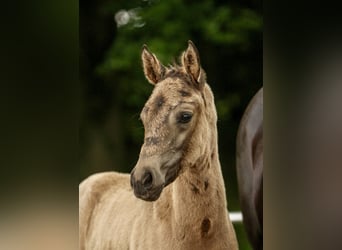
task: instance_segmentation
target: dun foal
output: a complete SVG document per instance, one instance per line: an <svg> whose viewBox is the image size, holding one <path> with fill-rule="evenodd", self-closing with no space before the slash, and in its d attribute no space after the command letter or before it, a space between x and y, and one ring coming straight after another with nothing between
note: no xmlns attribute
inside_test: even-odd
<svg viewBox="0 0 342 250"><path fill-rule="evenodd" d="M147 80L155 86L153 92L140 114L145 130L145 136L138 161L130 175L112 172L96 174L83 181L80 185L79 209L80 237L80 249L114 249L183 250L238 249L235 232L228 215L225 189L219 161L217 138L217 116L212 92L206 81L205 73L200 65L199 54L193 43L189 41L188 47L181 57L181 64L166 67L144 46L142 52L143 69Z"/></svg>

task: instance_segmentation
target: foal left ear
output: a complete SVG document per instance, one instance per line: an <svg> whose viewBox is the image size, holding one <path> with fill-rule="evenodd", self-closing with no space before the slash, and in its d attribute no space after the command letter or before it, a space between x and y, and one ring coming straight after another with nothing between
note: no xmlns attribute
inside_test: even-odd
<svg viewBox="0 0 342 250"><path fill-rule="evenodd" d="M187 50L183 53L182 60L182 62L183 66L188 74L190 74L197 83L200 90L203 86L203 82L201 78L201 68L199 54L197 49L191 40L188 41L188 46Z"/></svg>
<svg viewBox="0 0 342 250"><path fill-rule="evenodd" d="M141 56L143 65L143 68L145 76L150 83L154 85L158 83L161 79L163 76L165 69L165 68L160 62L154 54L150 52L146 45L144 43Z"/></svg>

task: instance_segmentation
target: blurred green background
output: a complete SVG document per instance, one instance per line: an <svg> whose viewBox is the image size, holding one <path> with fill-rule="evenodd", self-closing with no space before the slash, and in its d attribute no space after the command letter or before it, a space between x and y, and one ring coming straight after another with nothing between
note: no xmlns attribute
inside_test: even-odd
<svg viewBox="0 0 342 250"><path fill-rule="evenodd" d="M235 166L235 140L238 126L242 115L249 101L262 85L262 30L263 26L261 1L232 1L206 0L202 1L160 0L134 0L130 1L118 0L104 0L92 1L84 0L79 2L80 62L80 77L82 92L82 115L80 133L80 181L92 173L111 170L130 172L136 163L143 140L144 129L139 119L139 114L153 88L144 78L140 57L142 45L147 44L150 49L165 65L178 58L181 52L186 49L188 39L192 40L199 50L202 66L207 74L207 80L214 93L218 114L219 144L220 158L227 191L227 197L230 211L240 211ZM240 249L250 249L242 224L235 224Z"/></svg>

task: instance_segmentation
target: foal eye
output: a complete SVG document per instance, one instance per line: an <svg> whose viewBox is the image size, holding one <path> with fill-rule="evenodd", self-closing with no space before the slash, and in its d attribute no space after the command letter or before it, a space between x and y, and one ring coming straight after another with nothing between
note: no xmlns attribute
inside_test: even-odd
<svg viewBox="0 0 342 250"><path fill-rule="evenodd" d="M192 116L192 113L188 112L183 112L179 114L178 119L177 119L179 123L187 123L191 120Z"/></svg>

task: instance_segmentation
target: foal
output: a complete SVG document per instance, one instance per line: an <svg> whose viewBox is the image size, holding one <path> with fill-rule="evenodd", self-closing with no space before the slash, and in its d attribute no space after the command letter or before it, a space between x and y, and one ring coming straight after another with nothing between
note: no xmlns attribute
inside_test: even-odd
<svg viewBox="0 0 342 250"><path fill-rule="evenodd" d="M205 73L200 65L199 54L193 43L189 41L188 47L181 57L181 64L166 67L144 46L142 52L143 69L147 80L155 86L153 92L140 114L145 130L145 136L138 161L130 175L112 172L96 174L83 181L80 185L80 249L144 249L183 250L238 249L235 232L228 215L225 188L218 155L217 132L217 116L212 92L206 81Z"/></svg>

